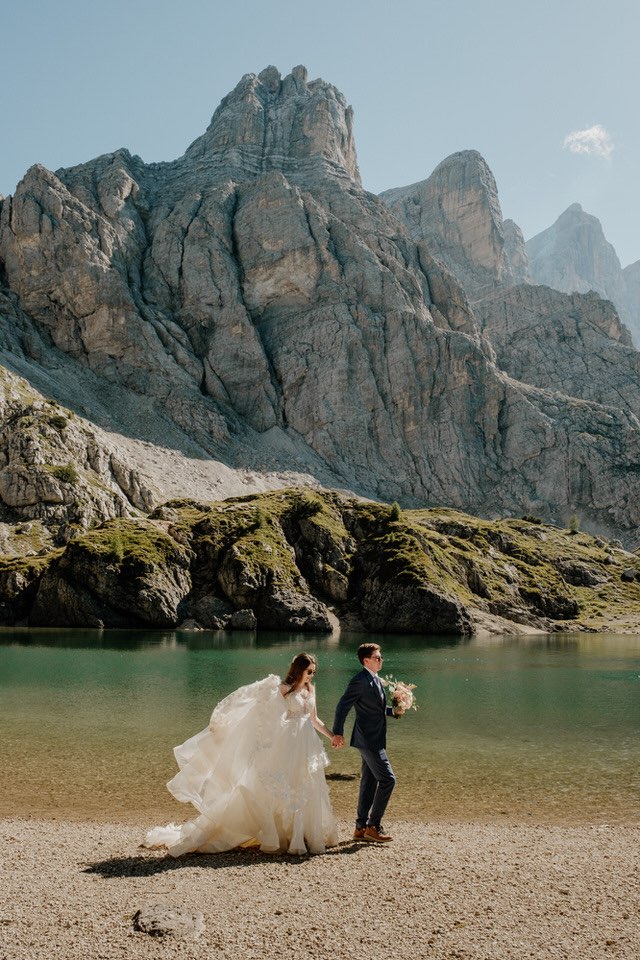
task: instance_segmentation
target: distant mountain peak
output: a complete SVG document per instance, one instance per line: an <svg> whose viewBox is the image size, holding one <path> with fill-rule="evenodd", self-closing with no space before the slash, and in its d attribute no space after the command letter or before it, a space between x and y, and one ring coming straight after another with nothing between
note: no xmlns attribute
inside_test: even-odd
<svg viewBox="0 0 640 960"><path fill-rule="evenodd" d="M600 219L585 211L579 203L572 203L557 219L554 224L526 242L530 274L533 281L566 293L586 293L592 290L613 302L622 320L628 325L636 340L640 340L640 302L632 271L624 273L614 247L607 241Z"/></svg>

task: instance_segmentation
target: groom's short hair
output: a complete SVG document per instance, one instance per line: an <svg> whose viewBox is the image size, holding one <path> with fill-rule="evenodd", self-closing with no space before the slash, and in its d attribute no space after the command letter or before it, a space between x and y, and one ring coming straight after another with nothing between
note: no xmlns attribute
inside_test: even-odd
<svg viewBox="0 0 640 960"><path fill-rule="evenodd" d="M373 643L363 643L358 647L357 653L359 661L364 665L364 660L371 657L375 652L380 650L380 645Z"/></svg>

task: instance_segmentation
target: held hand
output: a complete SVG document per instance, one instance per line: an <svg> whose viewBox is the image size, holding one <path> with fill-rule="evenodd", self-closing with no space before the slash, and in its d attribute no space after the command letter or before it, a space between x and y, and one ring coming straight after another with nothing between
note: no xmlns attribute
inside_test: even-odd
<svg viewBox="0 0 640 960"><path fill-rule="evenodd" d="M340 735L334 735L331 740L332 747L338 749L343 748L345 744L344 737Z"/></svg>

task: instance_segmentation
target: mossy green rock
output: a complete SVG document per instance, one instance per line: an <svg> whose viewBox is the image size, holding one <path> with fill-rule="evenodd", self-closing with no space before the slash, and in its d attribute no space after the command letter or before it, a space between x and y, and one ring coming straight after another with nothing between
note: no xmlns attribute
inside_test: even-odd
<svg viewBox="0 0 640 960"><path fill-rule="evenodd" d="M0 625L14 625L27 621L33 606L40 582L45 571L57 554L53 553L45 557L35 556L0 559Z"/></svg>
<svg viewBox="0 0 640 960"><path fill-rule="evenodd" d="M165 532L149 521L114 520L70 542L60 557L52 562L42 577L29 620L35 625L132 627L141 626L170 627L177 625L179 605L191 588L188 551Z"/></svg>
<svg viewBox="0 0 640 960"><path fill-rule="evenodd" d="M364 631L430 634L471 634L480 630L507 633L531 628L546 631L617 629L640 630L640 558L602 540L528 519L481 520L452 510L399 510L329 492L284 490L209 504L186 501L169 502L145 520L113 520L72 540L64 550L47 556L6 560L0 565L0 617L4 623L29 622L33 624L177 627L184 622L210 628L244 628L327 631L339 624Z"/></svg>
<svg viewBox="0 0 640 960"><path fill-rule="evenodd" d="M365 627L372 631L421 632L449 634L468 634L472 632L471 618L434 561L425 534L391 508L372 506L354 512L356 530L358 534L359 546L355 559L355 581L359 595L360 616Z"/></svg>
<svg viewBox="0 0 640 960"><path fill-rule="evenodd" d="M191 543L195 557L193 565L194 590L188 610L196 619L204 599L217 592L237 610L250 609L255 613L259 627L266 629L329 631L333 626L326 605L302 574L298 564L296 552L286 533L298 512L304 512L305 502L295 495L278 493L229 501L227 509L219 507L195 522L191 529ZM188 506L181 512L180 521L189 524Z"/></svg>

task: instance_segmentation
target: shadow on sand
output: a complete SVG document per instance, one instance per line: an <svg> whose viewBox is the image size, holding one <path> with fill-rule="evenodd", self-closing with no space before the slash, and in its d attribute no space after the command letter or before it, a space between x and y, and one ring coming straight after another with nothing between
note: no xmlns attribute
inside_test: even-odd
<svg viewBox="0 0 640 960"><path fill-rule="evenodd" d="M217 854L189 854L178 858L174 858L166 854L150 851L137 856L112 858L93 863L84 868L83 873L97 875L105 879L115 879L148 876L187 868L222 869L233 867L250 867L265 861L289 864L301 864L313 859L314 855L308 854L300 856L264 853L255 848L234 850ZM327 850L323 856L330 856L354 854L364 849L370 849L377 845L358 842L348 839Z"/></svg>

